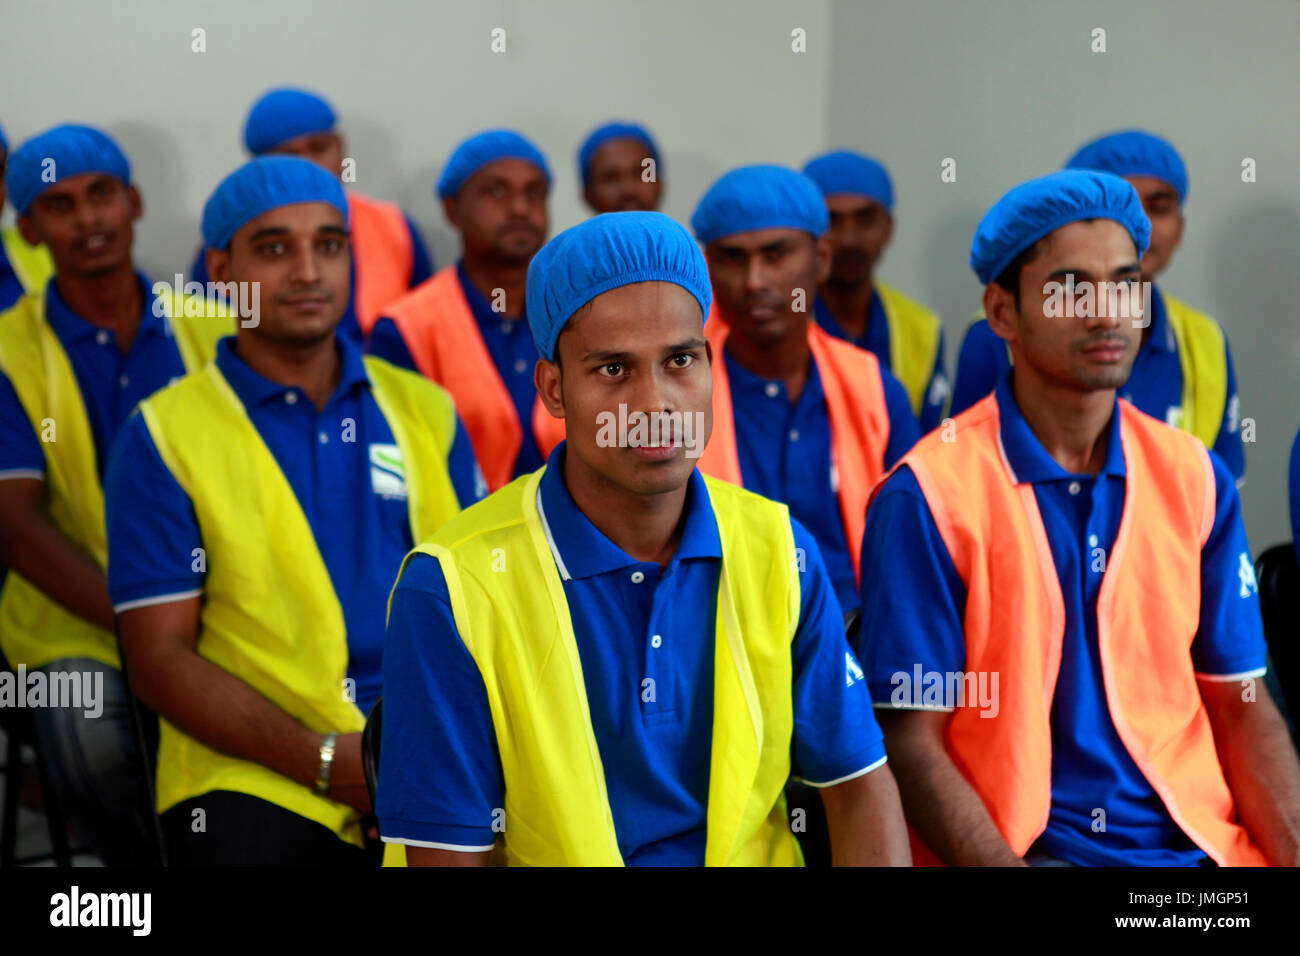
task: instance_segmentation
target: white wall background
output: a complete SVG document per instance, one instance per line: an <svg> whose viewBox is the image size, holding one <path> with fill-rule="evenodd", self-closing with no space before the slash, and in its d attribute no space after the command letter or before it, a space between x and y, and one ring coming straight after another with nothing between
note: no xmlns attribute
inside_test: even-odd
<svg viewBox="0 0 1300 956"><path fill-rule="evenodd" d="M585 131L606 118L640 119L654 131L665 155L666 211L685 221L706 185L733 164L766 161L798 165L815 152L841 146L865 149L887 162L896 184L898 226L880 274L939 309L948 329L950 366L980 290L966 263L978 218L1003 191L1026 178L1057 168L1083 139L1123 126L1147 126L1176 142L1188 163L1191 183L1186 238L1163 286L1219 318L1230 336L1241 384L1243 415L1257 420L1257 442L1247 447L1246 521L1256 550L1286 537L1286 461L1299 419L1300 184L1300 5L1290 0L1156 0L1079 3L1066 0L811 0L462 0L171 0L52 0L40 3L0 0L0 118L12 144L54 123L81 120L115 134L130 155L147 208L136 242L140 265L160 277L184 268L195 251L200 207L219 178L242 161L241 124L252 99L274 84L317 88L335 103L363 192L399 201L420 224L440 265L454 260L457 248L432 195L432 185L456 142L486 126L518 126L547 151L555 176L553 231L583 218L574 153ZM1239 163L1247 155L1258 162L1258 183L1242 184ZM1092 28L1107 29L1107 53L1090 53ZM957 182L939 182L942 158L957 159ZM507 53L490 52L491 29L506 29ZM791 53L791 30L807 31L807 53ZM192 29L206 30L207 53L191 52Z"/></svg>

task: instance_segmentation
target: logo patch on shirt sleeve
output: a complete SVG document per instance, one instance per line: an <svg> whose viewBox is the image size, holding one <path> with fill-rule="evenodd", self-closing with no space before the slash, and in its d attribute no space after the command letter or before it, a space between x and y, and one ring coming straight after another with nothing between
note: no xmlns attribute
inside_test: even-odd
<svg viewBox="0 0 1300 956"><path fill-rule="evenodd" d="M369 455L372 486L374 493L381 496L406 498L408 493L401 450L396 444L376 444L369 445Z"/></svg>

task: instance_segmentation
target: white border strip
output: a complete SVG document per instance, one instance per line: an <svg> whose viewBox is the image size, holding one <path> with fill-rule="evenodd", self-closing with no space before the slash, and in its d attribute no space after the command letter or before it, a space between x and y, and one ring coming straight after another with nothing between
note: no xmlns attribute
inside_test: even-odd
<svg viewBox="0 0 1300 956"><path fill-rule="evenodd" d="M818 789L828 788L862 776L878 768L887 762L887 755L859 770L831 781L823 782L815 782L802 778L804 783L811 787Z"/></svg>
<svg viewBox="0 0 1300 956"><path fill-rule="evenodd" d="M114 612L119 613L141 607L176 602L202 595L202 589L194 589L186 592L178 592L133 600L114 605Z"/></svg>
<svg viewBox="0 0 1300 956"><path fill-rule="evenodd" d="M1251 679L1265 676L1267 669L1266 667L1262 667L1255 670L1226 675L1195 673L1196 679L1208 682L1233 682L1246 679Z"/></svg>
<svg viewBox="0 0 1300 956"><path fill-rule="evenodd" d="M483 846L468 846L416 840L412 839L390 837L381 835L381 841L385 843L468 853L489 851L493 849L494 844Z"/></svg>
<svg viewBox="0 0 1300 956"><path fill-rule="evenodd" d="M563 580L568 581L571 577L557 547L544 511L540 481L535 496L540 520L543 527L548 544L551 550L558 569Z"/></svg>
<svg viewBox="0 0 1300 956"><path fill-rule="evenodd" d="M11 469L0 471L0 480L21 479L32 479L43 480L45 477L45 471L37 469Z"/></svg>

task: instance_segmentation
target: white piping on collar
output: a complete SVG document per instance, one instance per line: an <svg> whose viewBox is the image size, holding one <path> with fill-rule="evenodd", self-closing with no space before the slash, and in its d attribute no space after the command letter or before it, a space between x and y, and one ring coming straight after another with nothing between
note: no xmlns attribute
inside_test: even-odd
<svg viewBox="0 0 1300 956"><path fill-rule="evenodd" d="M571 577L557 547L544 511L540 481L536 493L536 505L545 536L562 579L567 582Z"/></svg>
<svg viewBox="0 0 1300 956"><path fill-rule="evenodd" d="M997 446L1001 460L1010 478L1013 485L1018 485L1020 482L1017 475L1011 465L1003 443L1001 428L1002 421L999 415L997 434Z"/></svg>

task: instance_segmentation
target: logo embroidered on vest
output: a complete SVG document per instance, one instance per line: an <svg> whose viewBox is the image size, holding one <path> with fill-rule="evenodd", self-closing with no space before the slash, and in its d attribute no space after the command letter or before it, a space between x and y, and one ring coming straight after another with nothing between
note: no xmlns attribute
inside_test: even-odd
<svg viewBox="0 0 1300 956"><path fill-rule="evenodd" d="M381 496L406 498L408 493L401 451L397 444L370 444L369 449L369 456L371 467L372 488L376 494Z"/></svg>

